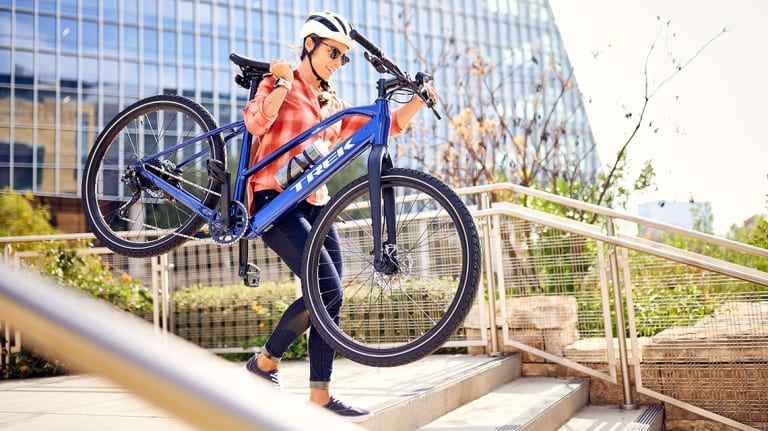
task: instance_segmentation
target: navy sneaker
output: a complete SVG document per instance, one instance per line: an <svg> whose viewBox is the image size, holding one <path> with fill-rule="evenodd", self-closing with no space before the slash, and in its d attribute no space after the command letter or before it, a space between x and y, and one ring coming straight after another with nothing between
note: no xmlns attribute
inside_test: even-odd
<svg viewBox="0 0 768 431"><path fill-rule="evenodd" d="M257 365L256 356L254 356L245 364L245 368L250 372L257 376L269 381L276 389L280 389L279 372L278 370L266 371L261 370Z"/></svg>
<svg viewBox="0 0 768 431"><path fill-rule="evenodd" d="M372 415L370 411L360 408L356 408L348 405L333 397L331 397L329 403L322 407L345 418L353 422L356 422L364 420L368 418Z"/></svg>

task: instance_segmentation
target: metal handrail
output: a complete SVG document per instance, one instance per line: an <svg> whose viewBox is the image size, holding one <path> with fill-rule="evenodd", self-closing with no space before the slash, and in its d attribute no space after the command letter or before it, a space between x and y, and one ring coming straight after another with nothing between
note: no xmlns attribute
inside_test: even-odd
<svg viewBox="0 0 768 431"><path fill-rule="evenodd" d="M764 286L768 286L768 273L740 265L712 258L685 250L637 237L629 237L618 235L613 236L604 233L596 227L561 217L553 216L547 213L515 204L503 203L496 203L491 209L477 211L472 214L476 217L485 217L493 215L504 215L517 217L535 223L539 223L593 239L685 264L712 271L717 273Z"/></svg>
<svg viewBox="0 0 768 431"><path fill-rule="evenodd" d="M667 232L707 242L734 250L740 251L768 258L768 249L757 247L728 239L670 224L612 209L530 188L510 183L499 183L463 188L456 191L460 194L474 194L504 191L510 191L547 200L548 201L591 212L605 216L654 228Z"/></svg>
<svg viewBox="0 0 768 431"><path fill-rule="evenodd" d="M68 360L78 368L100 374L200 429L215 430L290 430L322 429L357 430L362 429L320 408L297 400L273 390L268 383L249 376L245 370L175 336L155 331L145 322L102 303L34 276L0 264L0 314L46 350Z"/></svg>

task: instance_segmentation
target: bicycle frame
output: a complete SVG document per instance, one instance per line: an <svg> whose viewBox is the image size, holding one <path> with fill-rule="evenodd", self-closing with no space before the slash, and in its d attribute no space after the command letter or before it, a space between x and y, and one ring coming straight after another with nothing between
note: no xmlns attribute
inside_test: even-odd
<svg viewBox="0 0 768 431"><path fill-rule="evenodd" d="M167 194L210 222L220 215L216 210L206 207L196 198L167 182L162 177L143 167L150 161L160 159L167 154L220 133L231 131L224 139L225 143L239 135L243 136L236 178L234 184L234 199L243 202L245 196L247 181L251 176L286 152L347 117L356 116L366 116L371 119L350 137L337 145L274 199L250 217L243 238L256 238L268 229L280 216L300 203L370 147L371 151L368 158L368 173L370 180L371 212L373 226L378 226L373 232L375 248L373 252L375 265L379 269L386 270L382 237L382 198L384 198L385 217L394 221L394 193L385 193L382 197L381 182L381 172L384 167L391 167L392 163L387 152L387 146L391 123L391 110L385 96L388 85L396 81L380 79L378 83L378 97L373 105L347 108L332 115L289 141L279 149L251 167L247 167L250 157L250 149L253 138L242 120L228 124L149 156L137 162L136 168L142 176L152 181ZM394 222L388 224L388 244L395 244ZM207 148L182 161L181 166L201 157L208 152ZM221 208L222 213L230 208Z"/></svg>

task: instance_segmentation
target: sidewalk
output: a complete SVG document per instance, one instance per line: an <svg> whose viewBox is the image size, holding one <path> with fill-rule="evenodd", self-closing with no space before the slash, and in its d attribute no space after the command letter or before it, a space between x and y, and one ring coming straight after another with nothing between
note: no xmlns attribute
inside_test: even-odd
<svg viewBox="0 0 768 431"><path fill-rule="evenodd" d="M190 431L194 428L106 380L95 375L76 375L37 379L0 381L0 431L62 431L66 430L89 431ZM364 366L345 359L338 360L334 369L332 393L347 403L367 408L376 413L413 395L441 385L469 369L476 368L495 359L486 356L452 355L433 355L408 365L391 368L376 368ZM298 403L308 399L309 364L304 361L284 361L281 365L283 392L295 397Z"/></svg>

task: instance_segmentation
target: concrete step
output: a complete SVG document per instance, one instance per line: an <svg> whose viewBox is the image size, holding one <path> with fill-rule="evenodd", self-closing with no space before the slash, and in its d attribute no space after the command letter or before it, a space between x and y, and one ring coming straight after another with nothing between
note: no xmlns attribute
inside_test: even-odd
<svg viewBox="0 0 768 431"><path fill-rule="evenodd" d="M376 415L358 425L373 431L411 431L425 425L447 413L486 395L497 388L521 376L522 361L519 353L495 358L481 358L477 361L467 361L438 369L431 365L431 372L423 375L414 373L409 381L395 387L389 382L388 386L391 393L387 402L371 406Z"/></svg>
<svg viewBox="0 0 768 431"><path fill-rule="evenodd" d="M498 387L487 394L452 411L420 428L422 430L466 430L479 431L483 430L548 431L556 430L568 421L574 413L586 406L589 396L589 380L568 380L546 377L522 377Z"/></svg>
<svg viewBox="0 0 768 431"><path fill-rule="evenodd" d="M588 406L575 413L567 423L558 429L558 431L588 431L593 430L630 431L662 431L664 427L664 415L663 407L658 405L642 406L634 410L623 410L616 406Z"/></svg>

